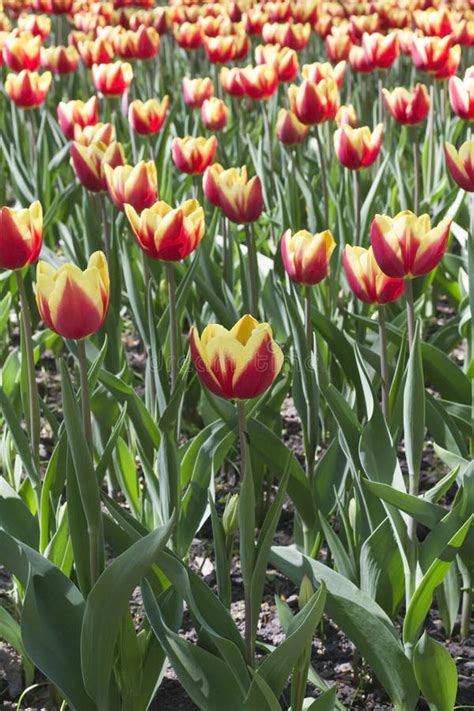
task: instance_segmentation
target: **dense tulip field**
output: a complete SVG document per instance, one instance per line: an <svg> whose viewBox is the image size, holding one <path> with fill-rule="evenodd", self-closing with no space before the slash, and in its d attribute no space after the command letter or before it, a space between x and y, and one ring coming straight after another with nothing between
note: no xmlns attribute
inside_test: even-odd
<svg viewBox="0 0 474 711"><path fill-rule="evenodd" d="M150 0L4 0L0 13L0 697L2 708L101 711L191 710L216 711L474 710L474 647L471 636L474 583L474 182L474 0L172 0L165 6Z"/></svg>

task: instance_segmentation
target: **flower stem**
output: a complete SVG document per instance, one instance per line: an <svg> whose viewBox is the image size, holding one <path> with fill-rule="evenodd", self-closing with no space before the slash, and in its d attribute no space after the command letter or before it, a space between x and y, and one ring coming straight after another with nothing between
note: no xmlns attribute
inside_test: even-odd
<svg viewBox="0 0 474 711"><path fill-rule="evenodd" d="M416 215L418 215L419 207L419 182L420 184L419 175L420 168L419 165L419 151L418 142L415 134L412 142L413 156L414 183L414 211Z"/></svg>
<svg viewBox="0 0 474 711"><path fill-rule="evenodd" d="M434 85L432 81L430 88L430 109L428 121L428 161L425 190L425 200L427 200L431 192L431 188L433 167L434 137Z"/></svg>
<svg viewBox="0 0 474 711"><path fill-rule="evenodd" d="M353 175L353 189L354 211L354 222L355 226L354 241L354 246L360 246L360 242L361 234L360 236L361 224L361 205L360 182L359 172L356 170L352 171Z"/></svg>
<svg viewBox="0 0 474 711"><path fill-rule="evenodd" d="M381 397L382 411L387 422L389 417L389 377L388 370L387 347L387 341L385 315L385 307L380 304L378 308L379 322L380 361L381 375Z"/></svg>
<svg viewBox="0 0 474 711"><path fill-rule="evenodd" d="M381 123L383 122L383 79L381 71L378 78L378 122Z"/></svg>
<svg viewBox="0 0 474 711"><path fill-rule="evenodd" d="M245 653L247 664L253 667L255 663L255 646L254 642L251 597L251 583L253 568L253 559L250 565L250 569L243 563L249 559L247 547L250 541L253 549L254 530L242 530L244 521L247 523L253 520L255 501L253 501L253 511L249 512L250 516L239 514L240 524L240 537L242 573L244 586L245 627L244 631ZM241 495L239 506L245 507L248 498L244 496L244 487L247 492L247 487L253 488L251 477L251 472L247 470L246 463L248 458L247 447L247 431L245 411L245 405L243 401L237 401L238 421L238 428L240 444L241 462Z"/></svg>
<svg viewBox="0 0 474 711"><path fill-rule="evenodd" d="M170 368L171 388L174 392L178 374L178 323L177 316L176 293L176 285L173 263L167 263L165 264L168 287L169 309L170 346Z"/></svg>
<svg viewBox="0 0 474 711"><path fill-rule="evenodd" d="M36 380L33 344L31 322L31 314L24 281L21 270L16 270L16 275L21 307L21 317L22 331L25 341L25 348L28 384L28 429L31 442L31 449L34 462L39 476L39 465L40 459L39 455L40 433L40 412L38 392Z"/></svg>
<svg viewBox="0 0 474 711"><path fill-rule="evenodd" d="M78 357L80 374L81 396L82 415L84 434L91 453L92 455L93 447L92 430L89 387L88 378L88 371L87 358L85 348L85 339L77 340Z"/></svg>
<svg viewBox="0 0 474 711"><path fill-rule="evenodd" d="M471 312L470 339L469 347L467 350L469 357L468 367L470 370L474 357L474 196L471 192L469 195L469 210L470 226L468 239L466 244L467 248L468 256L469 294L469 303ZM471 440L470 445L471 457L474 457L474 378L471 378Z"/></svg>
<svg viewBox="0 0 474 711"><path fill-rule="evenodd" d="M413 343L415 331L415 319L414 304L413 289L412 280L409 278L405 280L405 294L406 300L407 318L408 338L410 351Z"/></svg>
<svg viewBox="0 0 474 711"><path fill-rule="evenodd" d="M250 307L251 315L258 319L258 261L255 240L251 225L247 223L246 228L246 241L248 256L248 273L249 277L248 281L249 285Z"/></svg>
<svg viewBox="0 0 474 711"><path fill-rule="evenodd" d="M102 226L104 237L104 245L106 258L109 265L110 263L110 232L108 219L107 214L106 193L102 191L99 195L100 205L102 220Z"/></svg>
<svg viewBox="0 0 474 711"><path fill-rule="evenodd" d="M321 141L319 124L316 124L315 131L318 153L318 157L320 165L323 194L324 204L324 211L325 227L329 229L329 198L327 180L326 168L324 154Z"/></svg>
<svg viewBox="0 0 474 711"><path fill-rule="evenodd" d="M305 291L305 331L309 354L312 350L313 340L312 313L312 286L306 286Z"/></svg>

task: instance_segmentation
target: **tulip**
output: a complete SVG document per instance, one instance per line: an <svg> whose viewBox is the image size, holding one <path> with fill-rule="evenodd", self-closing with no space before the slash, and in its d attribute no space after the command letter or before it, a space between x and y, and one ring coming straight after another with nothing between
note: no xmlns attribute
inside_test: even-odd
<svg viewBox="0 0 474 711"><path fill-rule="evenodd" d="M221 99L214 97L207 99L203 102L201 109L201 119L205 128L209 130L218 131L222 130L226 126L228 115L228 110L225 104Z"/></svg>
<svg viewBox="0 0 474 711"><path fill-rule="evenodd" d="M258 65L254 67L248 66L240 70L240 81L247 96L255 100L262 100L270 98L276 91L278 87L278 75L274 66L270 65Z"/></svg>
<svg viewBox="0 0 474 711"><path fill-rule="evenodd" d="M98 39L78 42L77 48L82 61L86 67L90 68L95 64L99 65L103 64L112 63L114 56L114 48L112 43L102 38L96 38Z"/></svg>
<svg viewBox="0 0 474 711"><path fill-rule="evenodd" d="M7 38L3 47L3 58L6 65L15 72L20 72L23 70L36 71L40 66L41 37L16 36L12 34Z"/></svg>
<svg viewBox="0 0 474 711"><path fill-rule="evenodd" d="M233 35L220 35L216 37L204 37L203 43L205 52L208 60L213 63L218 64L227 64L235 58L235 39Z"/></svg>
<svg viewBox="0 0 474 711"><path fill-rule="evenodd" d="M130 85L133 78L133 70L130 64L118 61L108 64L94 64L92 67L92 77L95 88L105 96L121 96Z"/></svg>
<svg viewBox="0 0 474 711"><path fill-rule="evenodd" d="M375 69L386 69L390 67L397 58L399 54L398 34L394 33L384 35L377 33L368 34L364 33L362 40L362 46L368 59Z"/></svg>
<svg viewBox="0 0 474 711"><path fill-rule="evenodd" d="M454 43L459 44L465 46L474 46L474 20L463 19L456 23L451 34L451 38Z"/></svg>
<svg viewBox="0 0 474 711"><path fill-rule="evenodd" d="M336 82L338 88L342 87L346 65L346 61L339 61L334 67L328 63L324 63L316 62L312 64L307 64L302 67L302 75L304 79L314 83L318 83L323 80L332 79Z"/></svg>
<svg viewBox="0 0 474 711"><path fill-rule="evenodd" d="M291 280L306 286L311 286L319 283L328 275L330 258L336 245L332 233L328 230L313 235L306 230L301 230L293 234L288 229L283 235L281 242L281 253L284 267Z"/></svg>
<svg viewBox="0 0 474 711"><path fill-rule="evenodd" d="M115 167L105 164L104 171L107 189L114 204L118 210L123 211L125 204L130 204L139 214L146 208L150 208L156 201L158 197L158 183L156 167L154 161L145 162L141 160L136 166L126 165L119 165Z"/></svg>
<svg viewBox="0 0 474 711"><path fill-rule="evenodd" d="M445 143L445 155L447 166L452 177L457 184L464 190L468 192L474 192L474 140L467 140L461 147L458 152L451 143Z"/></svg>
<svg viewBox="0 0 474 711"><path fill-rule="evenodd" d="M79 100L75 100L67 102L62 101L58 104L57 111L58 122L61 130L66 137L70 140L74 138L75 128L76 125L82 128L86 126L93 125L97 123L99 119L98 114L98 101L97 97L93 96L86 102Z"/></svg>
<svg viewBox="0 0 474 711"><path fill-rule="evenodd" d="M345 123L337 129L334 135L334 145L337 157L343 166L352 170L357 170L368 167L374 163L378 156L380 151L383 135L383 124L378 124L373 132L366 126L359 128L353 128Z"/></svg>
<svg viewBox="0 0 474 711"><path fill-rule="evenodd" d="M83 145L88 146L95 142L99 142L108 146L116 140L116 134L115 127L110 123L98 123L83 128L77 124L74 127L74 141Z"/></svg>
<svg viewBox="0 0 474 711"><path fill-rule="evenodd" d="M452 34L453 28L452 18L449 12L446 8L436 9L431 7L426 10L416 10L413 14L414 25L421 30L426 35L431 36L444 37Z"/></svg>
<svg viewBox="0 0 474 711"><path fill-rule="evenodd" d="M24 32L28 32L35 36L39 36L43 41L47 38L51 31L51 18L46 15L40 15L26 14L28 15L23 15L18 18L18 29Z"/></svg>
<svg viewBox="0 0 474 711"><path fill-rule="evenodd" d="M0 207L0 268L11 270L21 269L37 260L42 247L43 235L43 216L41 203L36 200L29 208L17 210L7 207Z"/></svg>
<svg viewBox="0 0 474 711"><path fill-rule="evenodd" d="M306 125L318 124L335 118L339 104L339 96L336 82L332 79L322 81L317 84L306 80L298 87L295 85L291 85L288 91L290 106L291 110L295 113L299 121Z"/></svg>
<svg viewBox="0 0 474 711"><path fill-rule="evenodd" d="M298 73L298 69L299 65L296 51L287 47L280 47L280 45L258 45L255 51L255 58L258 65L269 64L273 66L276 70L279 82L287 82L294 81Z"/></svg>
<svg viewBox="0 0 474 711"><path fill-rule="evenodd" d="M52 80L52 76L50 72L46 72L41 75L36 72L31 72L27 70L23 70L18 74L8 74L4 84L5 91L13 102L21 108L33 108L39 106L45 99L48 93Z"/></svg>
<svg viewBox="0 0 474 711"><path fill-rule="evenodd" d="M387 276L381 269L376 261L372 247L365 249L361 247L347 245L342 256L343 263L349 285L356 297L365 303L382 305L396 300L403 294L405 287L404 279Z"/></svg>
<svg viewBox="0 0 474 711"><path fill-rule="evenodd" d="M325 40L326 52L330 61L334 63L349 59L349 54L352 47L352 42L350 36L337 34L339 35L328 35Z"/></svg>
<svg viewBox="0 0 474 711"><path fill-rule="evenodd" d="M380 17L375 13L368 15L351 15L350 20L352 27L353 35L357 38L362 38L365 32L371 34L377 32L380 26Z"/></svg>
<svg viewBox="0 0 474 711"><path fill-rule="evenodd" d="M439 263L444 255L447 247L452 219L448 217L444 218L436 227L432 227L430 217L425 214L419 217L410 211L402 211L393 218L383 215L375 215L371 225L370 238L375 257L383 272L389 276L408 279L426 274L433 270Z"/></svg>
<svg viewBox="0 0 474 711"><path fill-rule="evenodd" d="M234 39L234 49L235 47L234 61L239 61L244 60L247 56L249 52L250 48L250 42L249 37L245 34L237 34L233 35Z"/></svg>
<svg viewBox="0 0 474 711"><path fill-rule="evenodd" d="M173 32L174 32L174 38L180 47L190 50L199 48L203 41L204 34L202 28L199 24L193 24L185 21L182 25L175 25Z"/></svg>
<svg viewBox="0 0 474 711"><path fill-rule="evenodd" d="M129 106L128 114L128 118L130 125L135 132L142 135L148 135L156 133L160 131L166 119L169 106L169 98L166 94L160 102L156 99L151 99L145 102L138 100L132 101Z"/></svg>
<svg viewBox="0 0 474 711"><path fill-rule="evenodd" d="M83 271L71 263L67 263L56 269L46 262L40 261L37 268L36 301L41 317L48 328L65 338L79 340L96 333L102 326L106 318L109 302L109 275L105 255L101 252L95 252L90 257L87 268Z"/></svg>
<svg viewBox="0 0 474 711"><path fill-rule="evenodd" d="M82 185L92 192L99 192L107 190L107 184L105 178L105 165L109 165L113 168L125 164L125 157L122 145L120 143L114 142L107 146L99 142L94 142L87 146L74 142L70 147L72 165L77 178Z"/></svg>
<svg viewBox="0 0 474 711"><path fill-rule="evenodd" d="M207 200L215 207L220 207L220 196L218 184L219 176L224 170L221 164L215 163L207 167L203 175L203 193Z"/></svg>
<svg viewBox="0 0 474 711"><path fill-rule="evenodd" d="M79 57L77 50L73 47L64 47L59 46L55 47L43 48L41 52L41 65L43 68L51 70L53 73L61 75L75 72L77 68Z"/></svg>
<svg viewBox="0 0 474 711"><path fill-rule="evenodd" d="M255 176L249 180L246 167L244 165L240 170L235 168L231 168L222 172L218 177L219 203L226 217L236 224L243 224L253 222L259 218L263 210L263 196L262 185L259 177Z"/></svg>
<svg viewBox="0 0 474 711"><path fill-rule="evenodd" d="M304 24L294 23L279 23L271 24L269 23L263 26L262 35L265 42L270 43L277 43L281 45L295 50L300 51L308 44L311 33L311 27L308 22Z"/></svg>
<svg viewBox="0 0 474 711"><path fill-rule="evenodd" d="M412 47L412 59L417 69L431 74L436 78L445 78L451 74L454 74L460 61L460 45L451 46L451 40L449 36L443 38L433 37L420 37L414 36Z"/></svg>
<svg viewBox="0 0 474 711"><path fill-rule="evenodd" d="M113 42L116 53L123 59L134 59L149 60L156 56L159 50L160 42L160 37L154 28L150 27L141 26L136 32L129 30L116 35Z"/></svg>
<svg viewBox="0 0 474 711"><path fill-rule="evenodd" d="M249 8L242 16L242 22L246 31L250 35L259 35L262 33L263 27L268 21L268 16L259 6L254 8Z"/></svg>
<svg viewBox="0 0 474 711"><path fill-rule="evenodd" d="M285 109L280 109L277 119L276 130L277 138L283 143L287 145L295 145L303 142L306 138L309 131L309 127L301 123L294 113Z"/></svg>
<svg viewBox="0 0 474 711"><path fill-rule="evenodd" d="M245 90L241 80L242 69L238 67L234 67L230 69L227 67L222 67L219 77L222 89L231 96L238 98L245 95Z"/></svg>
<svg viewBox="0 0 474 711"><path fill-rule="evenodd" d="M468 121L474 121L474 70L471 68L466 71L464 79L454 76L449 79L449 96L452 109L461 119Z"/></svg>
<svg viewBox="0 0 474 711"><path fill-rule="evenodd" d="M187 200L179 207L175 209L163 201L157 202L151 207L138 214L132 205L126 204L124 209L139 246L152 259L168 262L182 260L194 251L204 236L205 229L203 209L196 200Z"/></svg>
<svg viewBox="0 0 474 711"><path fill-rule="evenodd" d="M205 100L211 98L214 94L214 89L212 81L210 78L197 78L191 79L187 77L183 77L182 84L183 98L186 105L192 108L200 108Z"/></svg>
<svg viewBox="0 0 474 711"><path fill-rule="evenodd" d="M182 172L190 174L202 174L205 170L213 161L218 145L217 139L214 135L207 139L203 137L196 137L187 136L183 138L174 138L172 144L172 158L177 168Z"/></svg>
<svg viewBox="0 0 474 711"><path fill-rule="evenodd" d="M195 369L202 383L214 394L227 399L245 400L257 397L265 392L273 383L282 368L284 357L282 351L273 339L271 327L266 323L260 323L251 316L246 315L236 323L230 331L217 324L207 325L200 338L194 326L190 332L191 355Z"/></svg>
<svg viewBox="0 0 474 711"><path fill-rule="evenodd" d="M354 45L350 50L348 59L351 68L354 72L361 73L368 73L373 72L375 68L370 58L366 53L362 47Z"/></svg>
<svg viewBox="0 0 474 711"><path fill-rule="evenodd" d="M391 92L384 88L383 93L386 106L390 113L397 122L404 125L414 125L423 122L427 117L430 107L430 100L428 91L425 85L418 83L412 92L403 87L398 87Z"/></svg>
<svg viewBox="0 0 474 711"><path fill-rule="evenodd" d="M346 124L355 128L357 126L358 120L353 104L339 106L335 119L337 126L339 127Z"/></svg>

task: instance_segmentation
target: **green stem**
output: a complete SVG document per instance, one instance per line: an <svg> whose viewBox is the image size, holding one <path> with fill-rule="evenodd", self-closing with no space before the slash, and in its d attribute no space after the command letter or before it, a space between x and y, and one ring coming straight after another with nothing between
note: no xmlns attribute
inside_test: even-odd
<svg viewBox="0 0 474 711"><path fill-rule="evenodd" d="M81 396L82 415L84 434L91 453L93 452L92 425L91 420L90 397L88 377L88 369L87 358L85 348L85 340L83 339L77 341L78 358L80 374Z"/></svg>
<svg viewBox="0 0 474 711"><path fill-rule="evenodd" d="M33 344L31 322L31 314L23 276L20 270L16 270L16 275L21 307L21 315L22 331L25 341L25 348L27 371L28 393L28 429L31 442L31 449L34 462L39 476L39 470L40 458L39 454L40 436L40 412L38 392L35 369Z"/></svg>
<svg viewBox="0 0 474 711"><path fill-rule="evenodd" d="M248 254L248 273L249 279L248 279L250 302L250 313L256 318L258 318L258 290L259 286L258 271L258 261L255 240L251 225L247 223L246 228L246 242Z"/></svg>
<svg viewBox="0 0 474 711"><path fill-rule="evenodd" d="M378 78L378 122L381 123L383 122L383 79L381 71Z"/></svg>
<svg viewBox="0 0 474 711"><path fill-rule="evenodd" d="M470 224L469 233L466 245L467 247L468 261L469 289L469 302L471 313L470 336L470 342L468 350L469 354L469 361L467 365L467 370L470 370L473 363L474 355L474 196L471 192L469 195L469 212ZM470 443L471 457L474 457L474 378L471 377L471 432Z"/></svg>
<svg viewBox="0 0 474 711"><path fill-rule="evenodd" d="M410 350L412 346L414 338L415 330L415 319L414 304L413 287L412 280L409 278L405 280L405 292L407 315L407 319L408 339Z"/></svg>
<svg viewBox="0 0 474 711"><path fill-rule="evenodd" d="M360 246L361 237L360 233L361 229L361 205L360 182L359 172L356 170L352 171L353 175L353 187L354 209L354 222L355 226L354 243L355 246Z"/></svg>
<svg viewBox="0 0 474 711"><path fill-rule="evenodd" d="M414 181L414 211L416 215L418 215L419 207L419 193L420 181L419 150L417 138L415 134L414 136L412 145L413 153L413 159Z"/></svg>
<svg viewBox="0 0 474 711"><path fill-rule="evenodd" d="M104 192L99 193L100 206L102 218L102 226L104 237L104 246L106 258L109 265L111 264L110 257L110 232L108 219L107 214L106 193Z"/></svg>
<svg viewBox="0 0 474 711"><path fill-rule="evenodd" d="M244 590L245 626L244 633L245 651L246 661L249 666L254 667L255 663L255 645L254 641L251 598L251 576L243 574ZM247 471L246 465L247 457L247 431L245 411L245 403L242 401L237 401L238 421L238 427L240 444L241 464L241 480L243 489L244 479L251 473ZM248 535L253 536L255 531L241 531L240 532L241 545L245 545L245 541ZM241 498L240 505L244 505ZM243 552L241 552L241 559L243 559Z"/></svg>
<svg viewBox="0 0 474 711"><path fill-rule="evenodd" d="M325 228L329 228L329 198L327 180L326 168L324 154L321 142L320 132L320 128L317 123L315 127L315 132L318 154L318 158L320 165L324 204L324 210Z"/></svg>
<svg viewBox="0 0 474 711"><path fill-rule="evenodd" d="M462 581L463 585L462 600L461 619L460 630L461 638L465 640L470 637L470 626L472 613L473 599L473 582L471 569L462 562L461 567Z"/></svg>
<svg viewBox="0 0 474 711"><path fill-rule="evenodd" d="M434 85L432 81L430 88L430 109L428 121L428 161L425 191L425 200L427 200L431 192L433 165L434 139Z"/></svg>
<svg viewBox="0 0 474 711"><path fill-rule="evenodd" d="M168 286L169 310L170 345L170 368L171 388L174 392L178 374L178 360L179 356L178 349L178 324L176 298L176 284L175 280L174 267L172 263L167 262L165 266Z"/></svg>
<svg viewBox="0 0 474 711"><path fill-rule="evenodd" d="M380 304L378 308L379 322L380 361L381 373L381 401L383 414L387 422L389 418L389 377L388 370L387 347L387 341L385 317L385 307Z"/></svg>
<svg viewBox="0 0 474 711"><path fill-rule="evenodd" d="M313 337L312 314L312 286L306 286L305 291L305 331L308 348L309 353L311 353L313 344Z"/></svg>

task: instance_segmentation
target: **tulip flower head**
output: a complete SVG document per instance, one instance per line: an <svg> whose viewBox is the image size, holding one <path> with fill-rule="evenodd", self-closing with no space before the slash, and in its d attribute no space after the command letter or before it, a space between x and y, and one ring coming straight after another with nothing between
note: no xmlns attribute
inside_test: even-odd
<svg viewBox="0 0 474 711"><path fill-rule="evenodd" d="M59 125L61 130L66 137L71 140L74 138L75 130L76 125L82 128L91 125L97 124L99 120L98 113L98 101L97 97L93 96L86 102L79 100L74 100L66 102L61 101L58 105L57 110L57 116Z"/></svg>
<svg viewBox="0 0 474 711"><path fill-rule="evenodd" d="M111 42L100 37L93 40L78 41L77 48L82 61L86 67L90 68L95 64L99 65L103 64L112 63L114 56L114 48Z"/></svg>
<svg viewBox="0 0 474 711"><path fill-rule="evenodd" d="M219 78L222 89L231 96L238 98L245 95L245 89L241 79L242 69L238 67L234 67L230 68L226 67L222 67Z"/></svg>
<svg viewBox="0 0 474 711"><path fill-rule="evenodd" d="M172 154L173 160L177 168L182 172L193 175L198 174L202 174L213 161L218 145L217 139L214 135L207 139L203 137L195 137L187 136L183 138L174 138L172 144Z"/></svg>
<svg viewBox="0 0 474 711"><path fill-rule="evenodd" d="M108 146L96 140L89 145L83 145L77 142L73 142L70 149L71 157L71 163L77 178L82 185L92 192L99 192L107 190L107 186L104 169L105 165L109 165L113 168L120 165L124 165L125 161L124 149L120 143L113 142Z"/></svg>
<svg viewBox="0 0 474 711"><path fill-rule="evenodd" d="M124 211L124 204L130 204L139 213L153 205L158 197L158 182L155 161L140 161L136 166L124 165L113 167L107 164L104 165L104 172L107 188L110 196L117 209Z"/></svg>
<svg viewBox="0 0 474 711"><path fill-rule="evenodd" d="M41 75L36 72L32 72L27 70L23 70L18 74L8 74L4 84L5 90L12 101L22 109L35 108L44 102L48 93L52 79L52 75L49 71Z"/></svg>
<svg viewBox="0 0 474 711"><path fill-rule="evenodd" d="M432 74L436 80L446 78L455 73L459 64L461 56L461 50L460 45L456 45L452 46L451 38L447 36L443 38L439 38L435 36L423 37L414 36L412 46L412 59L417 69Z"/></svg>
<svg viewBox="0 0 474 711"><path fill-rule="evenodd" d="M351 103L347 105L342 105L338 110L335 119L337 126L348 125L355 128L358 124L358 120L356 112L354 107Z"/></svg>
<svg viewBox="0 0 474 711"><path fill-rule="evenodd" d="M298 56L295 50L275 44L259 45L255 51L255 58L258 65L270 64L274 66L276 70L279 82L287 82L294 81L298 73L299 64L298 61Z"/></svg>
<svg viewBox="0 0 474 711"><path fill-rule="evenodd" d="M290 107L297 117L300 122L306 125L318 124L335 118L339 105L339 95L336 82L332 78L320 81L318 84L305 80L300 86L290 85L288 92Z"/></svg>
<svg viewBox="0 0 474 711"><path fill-rule="evenodd" d="M403 87L398 87L391 92L384 88L383 93L386 106L390 113L397 122L403 125L414 125L422 122L426 119L429 112L430 104L430 100L428 90L424 84L418 83L412 92Z"/></svg>
<svg viewBox="0 0 474 711"><path fill-rule="evenodd" d="M425 214L419 217L410 211L402 211L393 218L383 215L376 215L372 221L370 235L371 243L376 260L383 272L389 276L401 278L413 278L430 272L438 265L445 253L447 247L452 219L448 217L444 218L436 227L432 227L430 217Z"/></svg>
<svg viewBox="0 0 474 711"><path fill-rule="evenodd" d="M160 131L166 119L169 106L169 98L166 94L160 102L156 99L151 99L147 101L135 100L130 103L128 111L128 118L130 125L135 132L141 135L148 135L156 133Z"/></svg>
<svg viewBox="0 0 474 711"><path fill-rule="evenodd" d="M3 59L6 65L13 71L18 72L24 70L35 71L40 67L41 37L35 37L31 35L23 35L19 36L12 34L6 39L3 48Z"/></svg>
<svg viewBox="0 0 474 711"><path fill-rule="evenodd" d="M79 59L79 56L76 49L72 46L67 47L57 46L55 47L42 48L41 55L41 65L42 67L51 71L55 74L59 75L72 73L76 71Z"/></svg>
<svg viewBox="0 0 474 711"><path fill-rule="evenodd" d="M224 170L223 166L217 162L207 167L203 175L203 193L207 200L215 207L220 207L220 197L218 185L219 176Z"/></svg>
<svg viewBox="0 0 474 711"><path fill-rule="evenodd" d="M380 151L383 135L383 124L378 124L372 133L367 126L359 128L353 128L347 124L343 124L335 131L334 138L334 144L337 157L344 167L354 170L370 167L378 157Z"/></svg>
<svg viewBox="0 0 474 711"><path fill-rule="evenodd" d="M320 233L312 234L306 230L301 230L293 234L288 229L283 235L281 242L281 253L284 267L290 279L298 283L308 286L314 285L320 282L328 275L330 259L336 245L331 230L326 230Z"/></svg>
<svg viewBox="0 0 474 711"><path fill-rule="evenodd" d="M219 204L225 216L234 223L243 224L256 221L260 216L263 210L263 194L261 181L257 175L248 180L247 170L244 165L240 170L236 168L231 168L220 173L217 178L217 183L219 194Z"/></svg>
<svg viewBox="0 0 474 711"><path fill-rule="evenodd" d="M452 177L457 184L464 190L468 192L474 192L474 140L467 140L461 147L458 152L451 143L445 143L445 155L447 166Z"/></svg>
<svg viewBox="0 0 474 711"><path fill-rule="evenodd" d="M192 108L200 108L205 100L211 98L214 94L214 87L212 81L209 77L201 78L193 78L183 77L182 84L183 98L186 105Z"/></svg>
<svg viewBox="0 0 474 711"><path fill-rule="evenodd" d="M180 261L186 257L194 251L202 239L205 231L204 212L197 200L187 200L179 207L175 209L163 201L157 202L150 208L145 209L140 215L130 204L125 204L125 211L133 232L139 245L147 255L153 259L165 261Z"/></svg>
<svg viewBox="0 0 474 711"><path fill-rule="evenodd" d="M371 64L377 69L386 69L390 67L397 58L399 54L399 47L398 34L393 32L386 35L375 33L370 34L364 33L362 39L362 46L367 57Z"/></svg>
<svg viewBox="0 0 474 711"><path fill-rule="evenodd" d="M105 96L121 96L130 85L133 78L133 70L131 64L125 62L118 61L108 64L94 64L92 67L92 77L95 88Z"/></svg>
<svg viewBox="0 0 474 711"><path fill-rule="evenodd" d="M0 268L11 270L21 269L37 260L42 247L43 235L43 216L41 203L36 200L29 208L17 210L7 207L0 207Z"/></svg>
<svg viewBox="0 0 474 711"><path fill-rule="evenodd" d="M334 67L329 63L324 63L316 62L312 64L307 64L302 67L302 74L303 78L314 83L318 83L323 80L334 79L339 89L341 88L343 82L346 65L346 61L340 61Z"/></svg>
<svg viewBox="0 0 474 711"><path fill-rule="evenodd" d="M82 128L78 123L74 127L74 141L86 146L90 146L93 142L99 142L104 144L107 146L116 141L116 134L115 127L110 123L99 123Z"/></svg>
<svg viewBox="0 0 474 711"><path fill-rule="evenodd" d="M375 258L372 247L368 249L356 246L354 247L347 245L342 256L343 263L349 285L356 297L365 303L382 305L396 300L403 294L405 287L404 279L387 276L380 268Z"/></svg>
<svg viewBox="0 0 474 711"><path fill-rule="evenodd" d="M40 261L37 268L36 299L39 312L48 328L65 338L79 340L94 334L103 326L108 310L110 289L108 268L104 253L99 251L92 254L89 260L87 268L83 271L75 265L67 263L56 269L46 262Z"/></svg>
<svg viewBox="0 0 474 711"><path fill-rule="evenodd" d="M252 316L246 315L236 323L230 331L217 324L207 325L200 338L194 326L190 332L191 354L194 366L200 380L212 393L226 399L245 400L260 396L272 385L282 368L284 357L280 348L273 339L272 331L269 324L256 321Z"/></svg>
<svg viewBox="0 0 474 711"><path fill-rule="evenodd" d="M450 103L453 110L460 118L466 121L474 121L474 67L471 67L466 71L464 79L454 76L449 79L449 93Z"/></svg>
<svg viewBox="0 0 474 711"><path fill-rule="evenodd" d="M303 142L306 138L309 131L309 127L301 123L293 112L285 109L280 109L277 119L276 129L276 133L278 140L287 145L295 145Z"/></svg>
<svg viewBox="0 0 474 711"><path fill-rule="evenodd" d="M211 99L206 99L203 103L201 109L201 119L204 126L207 130L219 131L223 129L227 122L228 114L228 110L224 102L220 99L216 97L212 97Z"/></svg>
<svg viewBox="0 0 474 711"><path fill-rule="evenodd" d="M264 100L270 98L274 94L278 87L278 74L275 66L267 64L244 67L240 72L240 81L246 95L253 100Z"/></svg>

